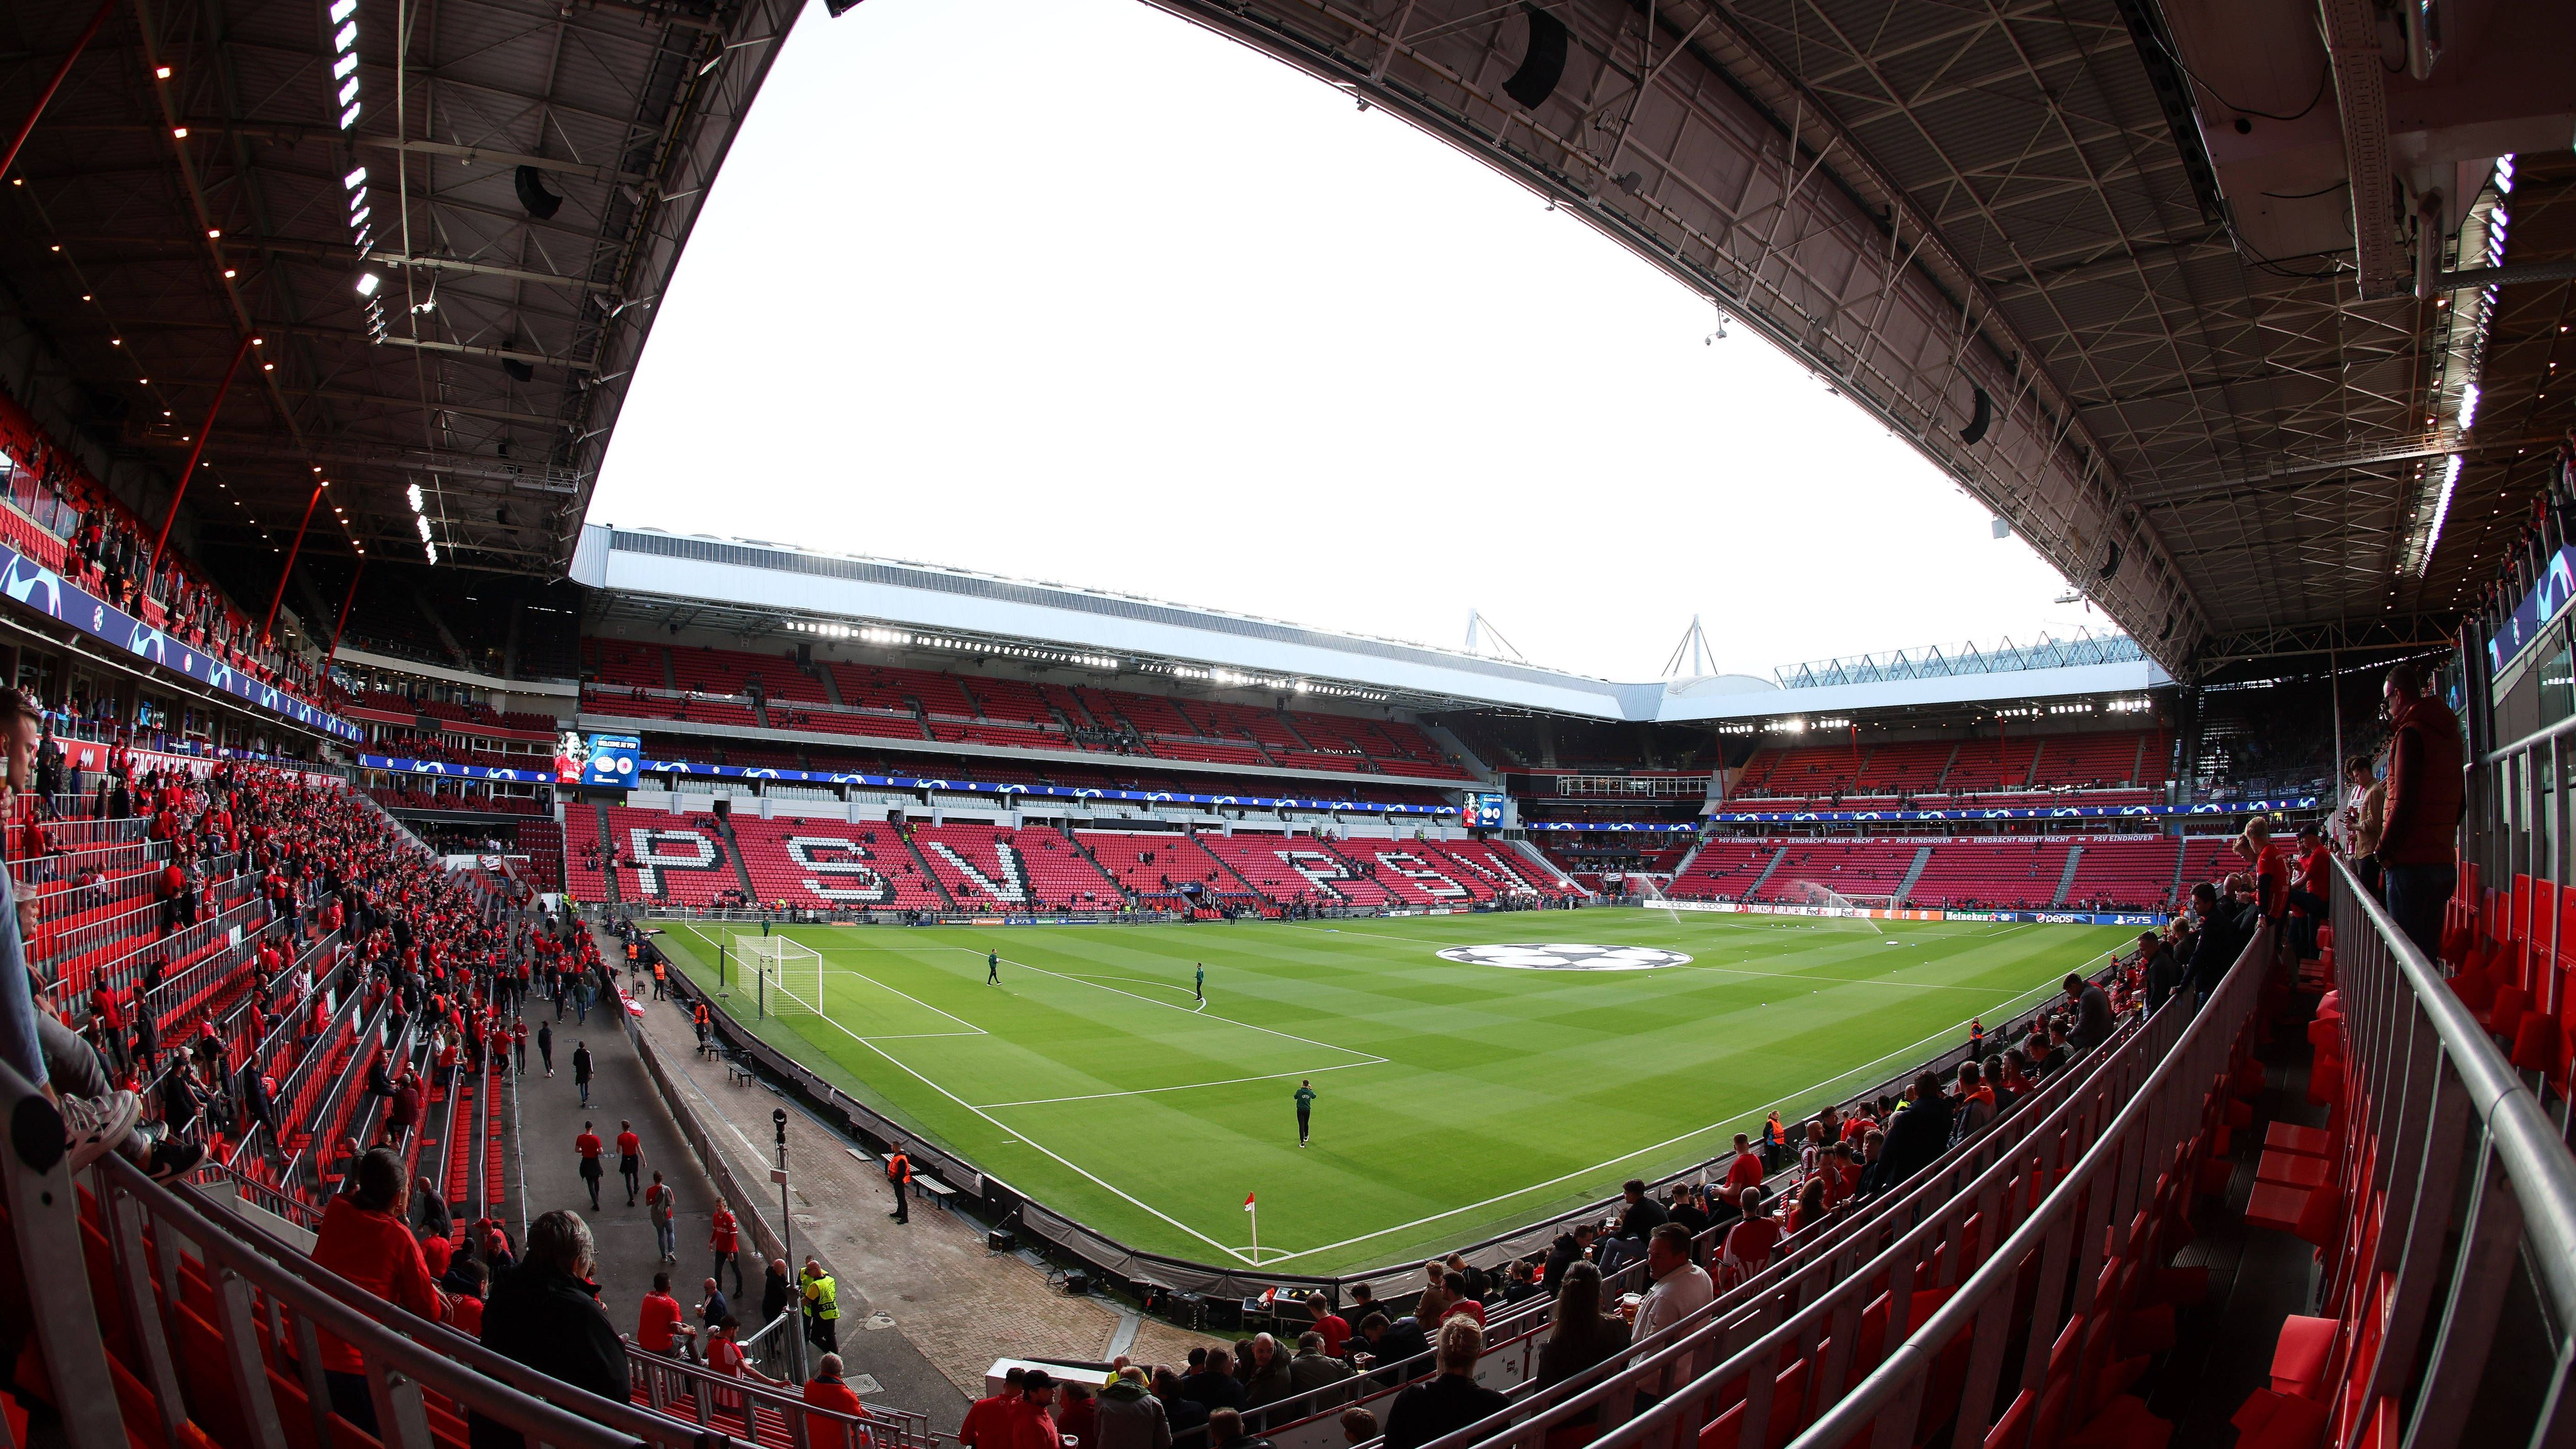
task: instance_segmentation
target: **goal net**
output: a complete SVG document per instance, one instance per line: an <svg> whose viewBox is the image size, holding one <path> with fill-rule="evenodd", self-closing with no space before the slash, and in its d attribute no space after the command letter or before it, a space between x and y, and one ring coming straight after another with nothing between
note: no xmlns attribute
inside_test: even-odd
<svg viewBox="0 0 2576 1449"><path fill-rule="evenodd" d="M734 946L742 977L754 988L760 1015L777 1017L818 1016L825 1014L821 956L815 950L783 936L736 935Z"/></svg>

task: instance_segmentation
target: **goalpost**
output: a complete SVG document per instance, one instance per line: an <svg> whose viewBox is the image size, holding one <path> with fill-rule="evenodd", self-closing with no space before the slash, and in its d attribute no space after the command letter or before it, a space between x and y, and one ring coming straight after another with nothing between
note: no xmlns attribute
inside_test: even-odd
<svg viewBox="0 0 2576 1449"><path fill-rule="evenodd" d="M785 936L735 935L732 948L741 976L747 978L755 994L757 1010L764 1017L824 1016L823 960L817 951Z"/></svg>

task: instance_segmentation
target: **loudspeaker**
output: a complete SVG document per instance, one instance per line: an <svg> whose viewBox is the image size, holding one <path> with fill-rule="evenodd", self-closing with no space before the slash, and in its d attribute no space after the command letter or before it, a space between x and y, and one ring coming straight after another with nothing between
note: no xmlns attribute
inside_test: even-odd
<svg viewBox="0 0 2576 1449"><path fill-rule="evenodd" d="M988 1253L1008 1253L1015 1252L1019 1246L1015 1233L1000 1229L993 1229L986 1232Z"/></svg>
<svg viewBox="0 0 2576 1449"><path fill-rule="evenodd" d="M516 359L503 358L502 365L505 374L517 382L525 383L533 380L533 365Z"/></svg>
<svg viewBox="0 0 2576 1449"><path fill-rule="evenodd" d="M558 213L564 198L548 192L543 184L540 172L532 166L522 165L515 170L514 184L517 197L524 210L535 220L549 220Z"/></svg>
<svg viewBox="0 0 2576 1449"><path fill-rule="evenodd" d="M1570 33L1567 26L1551 14L1525 4L1531 32L1528 48L1519 69L1502 85L1506 94L1525 108L1534 109L1550 97L1562 78L1568 56Z"/></svg>
<svg viewBox="0 0 2576 1449"><path fill-rule="evenodd" d="M1958 435L1962 445L1973 445L1982 439L1988 430L1992 417L1992 405L1990 396L1981 386L1974 389L1973 416L1966 428Z"/></svg>
<svg viewBox="0 0 2576 1449"><path fill-rule="evenodd" d="M1076 1270L1067 1273L1064 1280L1064 1290L1068 1296L1087 1296L1091 1290L1091 1279L1087 1272Z"/></svg>

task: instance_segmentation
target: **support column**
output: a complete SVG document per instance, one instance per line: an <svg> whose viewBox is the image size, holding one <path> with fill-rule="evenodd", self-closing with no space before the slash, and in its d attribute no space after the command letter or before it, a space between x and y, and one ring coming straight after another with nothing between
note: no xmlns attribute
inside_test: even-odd
<svg viewBox="0 0 2576 1449"><path fill-rule="evenodd" d="M5 154L0 154L0 176L5 176L42 115L77 61L115 6L118 0L102 0L101 4L76 42L65 56L33 107L12 138Z"/></svg>
<svg viewBox="0 0 2576 1449"><path fill-rule="evenodd" d="M326 479L319 482L308 500L308 505L287 555L269 606L263 620L259 636L260 647L268 645L274 617L280 606L288 579L300 553L300 547L319 499L330 485Z"/></svg>
<svg viewBox="0 0 2576 1449"><path fill-rule="evenodd" d="M147 575L156 569L168 536L182 501L200 461L216 417L240 366L250 349L264 341L256 336L245 336L225 371L203 421L195 436L187 462L174 490L174 494L146 568Z"/></svg>

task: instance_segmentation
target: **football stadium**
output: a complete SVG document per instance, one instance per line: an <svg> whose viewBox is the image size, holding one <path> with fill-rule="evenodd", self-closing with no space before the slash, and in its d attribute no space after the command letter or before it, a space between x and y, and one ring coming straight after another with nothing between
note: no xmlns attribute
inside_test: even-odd
<svg viewBox="0 0 2576 1449"><path fill-rule="evenodd" d="M2377 1449L2566 1444L2576 1429L2576 769L2576 343L2576 35L2550 7L2483 0L2083 0L1970 7L1836 0L33 0L0 13L0 599L9 904L0 915L0 1346L4 1443L98 1449L714 1449Z"/></svg>

